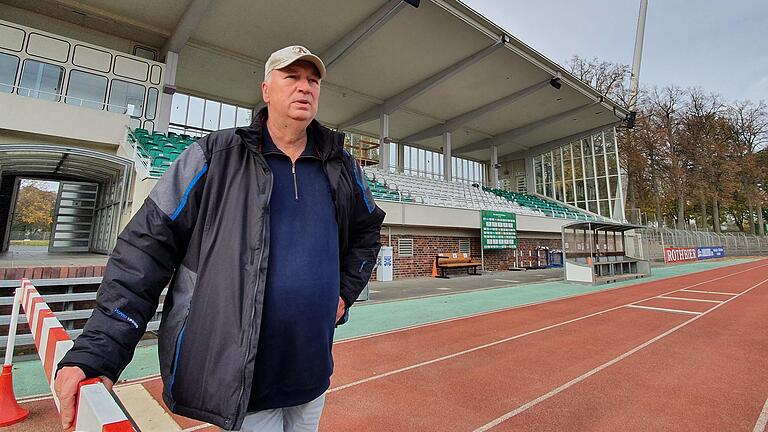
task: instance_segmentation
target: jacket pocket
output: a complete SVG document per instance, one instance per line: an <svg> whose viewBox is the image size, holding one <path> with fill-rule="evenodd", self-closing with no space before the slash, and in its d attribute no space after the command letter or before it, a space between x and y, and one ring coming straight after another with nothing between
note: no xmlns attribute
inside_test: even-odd
<svg viewBox="0 0 768 432"><path fill-rule="evenodd" d="M176 400L173 394L173 388L176 381L180 357L181 347L183 340L184 331L186 324L186 320L185 320L179 332L176 342L175 347L175 351L173 361L171 367L170 380L168 386L168 391L170 398L172 401L172 405L170 408L172 411L175 407Z"/></svg>
<svg viewBox="0 0 768 432"><path fill-rule="evenodd" d="M163 309L163 315L159 331L158 351L161 374L166 390L170 390L170 383L177 367L178 348L183 335L183 331L189 312L192 298L197 280L197 275L185 267L180 266L175 277L172 290L166 298Z"/></svg>

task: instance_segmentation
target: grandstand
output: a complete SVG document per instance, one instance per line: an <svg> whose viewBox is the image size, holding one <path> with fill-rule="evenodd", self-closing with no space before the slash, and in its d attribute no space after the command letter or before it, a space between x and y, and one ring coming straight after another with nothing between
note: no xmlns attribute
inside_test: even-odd
<svg viewBox="0 0 768 432"><path fill-rule="evenodd" d="M388 213L382 243L394 245L395 278L429 275L430 263L422 257L434 242L450 245L444 252L466 252L479 259L480 211L516 213L518 236L525 250L561 247L560 227L572 220L623 220L624 194L614 130L628 115L622 108L459 1L374 1L354 3L335 0L304 5L294 12L308 24L301 41L324 58L329 70L317 120L348 135L347 148L361 163L375 198ZM16 108L0 120L0 196L1 266L14 267L20 255L10 245L12 219L21 178L57 181L71 190L87 189L93 195L65 193L58 197L51 247L24 257L40 264L3 273L35 275L34 267L52 268L47 274L63 276L66 260L54 259L55 252L87 254L90 276L97 277L119 233L175 159L197 138L215 130L248 125L262 104L258 86L267 54L296 37L283 11L291 5L259 3L263 26L249 26L246 1L177 3L172 6L88 0L80 4L29 3L12 0L0 3L0 71L0 104ZM514 264L515 252L487 251L485 270L504 269ZM398 240L412 241L411 253L399 253ZM225 28L249 28L247 35L228 35ZM327 10L337 11L332 21L323 20Z"/></svg>

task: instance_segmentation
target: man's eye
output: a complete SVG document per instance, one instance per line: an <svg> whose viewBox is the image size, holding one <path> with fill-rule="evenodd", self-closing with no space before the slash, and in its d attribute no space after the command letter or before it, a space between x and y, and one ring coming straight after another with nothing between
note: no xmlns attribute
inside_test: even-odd
<svg viewBox="0 0 768 432"><path fill-rule="evenodd" d="M316 79L309 79L309 82L313 84L317 84L320 82Z"/></svg>

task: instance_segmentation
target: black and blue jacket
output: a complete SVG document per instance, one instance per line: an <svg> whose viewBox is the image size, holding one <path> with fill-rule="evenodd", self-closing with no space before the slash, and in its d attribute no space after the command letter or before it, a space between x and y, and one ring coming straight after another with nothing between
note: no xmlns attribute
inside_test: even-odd
<svg viewBox="0 0 768 432"><path fill-rule="evenodd" d="M217 131L190 145L165 174L121 234L109 260L97 297L97 307L70 351L58 365L80 365L90 374L100 374L115 381L131 359L135 348L157 308L163 288L171 282L163 304L163 314L159 334L159 352L164 401L173 412L213 424L228 430L239 429L247 411L260 332L270 245L270 198L274 179L261 152L267 111L263 108L250 127ZM329 183L338 227L340 294L348 307L352 305L370 277L380 246L380 231L385 213L376 205L358 164L343 148L344 136L313 121L308 127Z"/></svg>

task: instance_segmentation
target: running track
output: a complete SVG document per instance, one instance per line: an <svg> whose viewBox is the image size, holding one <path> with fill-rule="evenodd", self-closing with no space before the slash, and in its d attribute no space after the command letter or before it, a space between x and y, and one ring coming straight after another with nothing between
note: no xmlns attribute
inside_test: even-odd
<svg viewBox="0 0 768 432"><path fill-rule="evenodd" d="M612 431L620 430L665 431L765 431L768 420L768 283L768 259L528 306L524 306L338 342L333 346L336 368L321 425L321 431ZM37 400L25 404L33 413L30 420L6 430L57 430L51 399ZM120 398L144 392L159 400L161 385L156 377L125 384ZM195 421L165 414L175 430L218 430ZM167 430L156 417L141 419L133 412L139 424L157 426L144 429Z"/></svg>
<svg viewBox="0 0 768 432"><path fill-rule="evenodd" d="M335 345L336 370L321 426L322 431L612 431L621 430L664 431L765 431L768 389L768 260L754 262L526 307L475 316L382 335L342 342Z"/></svg>

